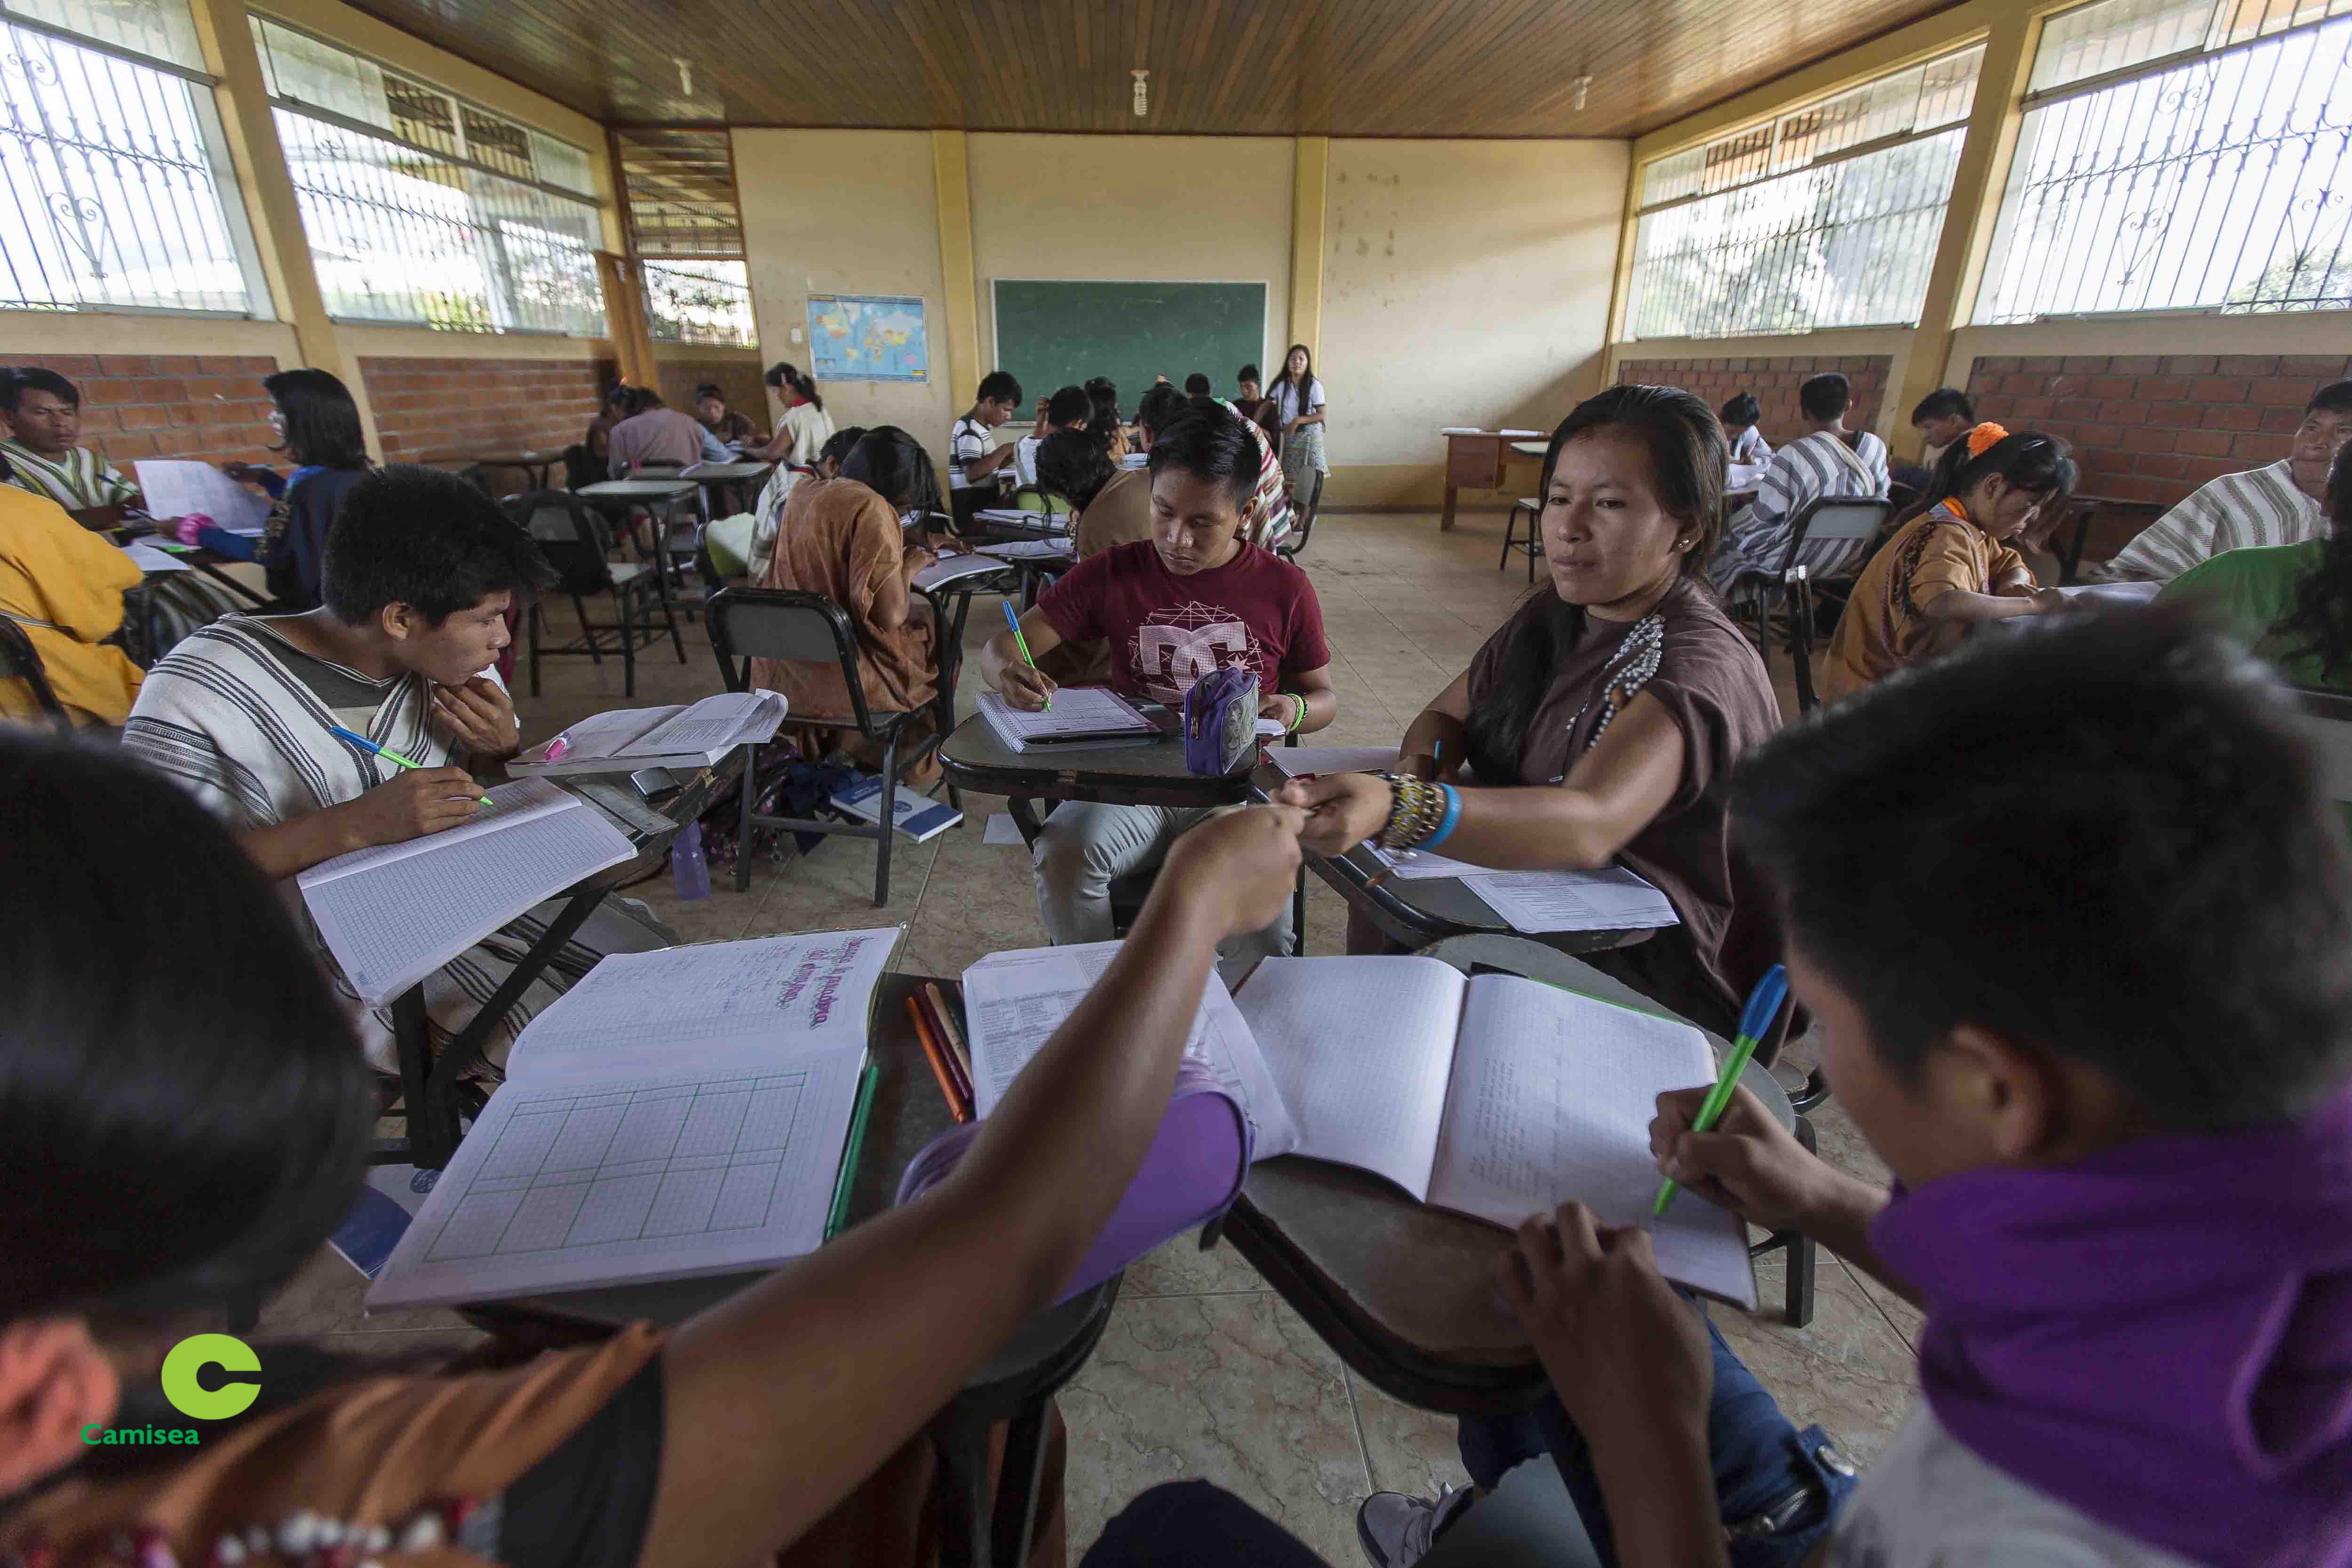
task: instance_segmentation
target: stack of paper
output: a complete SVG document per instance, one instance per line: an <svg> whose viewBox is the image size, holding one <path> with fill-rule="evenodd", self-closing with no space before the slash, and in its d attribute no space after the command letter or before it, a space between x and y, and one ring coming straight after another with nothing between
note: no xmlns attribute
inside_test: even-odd
<svg viewBox="0 0 2352 1568"><path fill-rule="evenodd" d="M1461 876L1463 883L1517 931L1528 933L1654 929L1679 924L1678 916L1663 892L1635 873L1620 866L1577 871L1500 871L1474 869Z"/></svg>
<svg viewBox="0 0 2352 1568"><path fill-rule="evenodd" d="M963 578L1003 571L1006 563L992 555L977 553L965 553L957 555L944 555L916 574L910 581L916 588L929 590Z"/></svg>
<svg viewBox="0 0 2352 1568"><path fill-rule="evenodd" d="M1040 750L1061 752L1132 745L1160 738L1160 729L1108 687L1066 687L1055 690L1051 707L1036 713L1011 707L997 692L981 692L977 704L979 712L1009 749L1020 752Z"/></svg>
<svg viewBox="0 0 2352 1568"><path fill-rule="evenodd" d="M1028 560L1075 560L1076 543L1066 538L1057 538L1003 542L978 546L978 553L1001 563Z"/></svg>
<svg viewBox="0 0 2352 1568"><path fill-rule="evenodd" d="M460 1146L366 1299L370 1311L766 1268L816 1248L838 1196L853 1113L865 1073L871 998L903 928L763 938L608 957L521 1033L509 1056L509 1077Z"/></svg>
<svg viewBox="0 0 2352 1568"><path fill-rule="evenodd" d="M145 574L152 574L162 573L184 572L190 569L186 563L169 552L151 543L133 542L121 547L130 559Z"/></svg>
<svg viewBox="0 0 2352 1568"><path fill-rule="evenodd" d="M250 536L262 534L270 510L268 500L205 462L169 459L143 459L133 463L138 483L148 513L162 520L199 513L209 516L226 531Z"/></svg>
<svg viewBox="0 0 2352 1568"><path fill-rule="evenodd" d="M787 714L786 698L772 690L715 694L693 704L608 711L571 726L551 740L524 752L509 764L510 772L526 774L559 775L707 766L740 744L764 742L773 736Z"/></svg>

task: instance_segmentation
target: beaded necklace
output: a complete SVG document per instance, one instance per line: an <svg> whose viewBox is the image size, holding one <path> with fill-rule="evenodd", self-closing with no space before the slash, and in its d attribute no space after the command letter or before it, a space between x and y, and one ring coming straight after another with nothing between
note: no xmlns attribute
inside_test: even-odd
<svg viewBox="0 0 2352 1568"><path fill-rule="evenodd" d="M1619 713L1657 673L1661 664L1666 625L1663 614L1654 610L1634 624L1602 668L1601 715L1585 748L1588 752L1596 745ZM1570 734L1593 704L1588 700L1564 726ZM1564 781L1565 772L1550 782L1557 784Z"/></svg>

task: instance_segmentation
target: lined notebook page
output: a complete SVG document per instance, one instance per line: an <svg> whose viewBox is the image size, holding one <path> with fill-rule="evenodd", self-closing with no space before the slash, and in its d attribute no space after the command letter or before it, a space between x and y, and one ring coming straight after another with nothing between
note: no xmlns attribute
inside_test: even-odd
<svg viewBox="0 0 2352 1568"><path fill-rule="evenodd" d="M866 1041L872 997L903 928L888 927L684 945L647 952L608 955L525 1028L509 1055L509 1081L538 1080L565 1071L671 1068L688 1070L758 1063L781 1051L861 1047Z"/></svg>
<svg viewBox="0 0 2352 1568"><path fill-rule="evenodd" d="M780 694L763 690L718 694L700 700L614 753L621 758L714 752L728 746L772 710L781 723L786 703Z"/></svg>
<svg viewBox="0 0 2352 1568"><path fill-rule="evenodd" d="M1651 1228L1661 1269L1671 1279L1752 1306L1753 1284L1742 1226L1728 1212L1685 1194L1661 1221L1650 1214L1661 1179L1647 1142L1655 1098L1665 1090L1710 1083L1716 1073L1713 1053L1696 1028L1516 976L1484 975L1471 981L1428 1201L1510 1227L1571 1199L1583 1202L1608 1226Z"/></svg>
<svg viewBox="0 0 2352 1568"><path fill-rule="evenodd" d="M992 692L983 692L979 700L992 708L1005 727L1021 739L1029 740L1075 734L1129 732L1144 737L1157 732L1156 727L1108 687L1060 687L1053 693L1051 708L1034 712L1013 708Z"/></svg>
<svg viewBox="0 0 2352 1568"><path fill-rule="evenodd" d="M1459 972L1436 960L1390 956L1267 959L1244 985L1236 1003L1255 1036L1281 1097L1299 1130L1299 1153L1360 1166L1392 1180L1418 1198L1426 1199L1465 981Z"/></svg>
<svg viewBox="0 0 2352 1568"><path fill-rule="evenodd" d="M527 778L497 784L481 793L492 804L478 808L475 816L465 823L439 833L354 851L323 862L299 874L298 884L305 889L351 873L425 852L446 849L524 820L568 809L590 809L559 786L543 779Z"/></svg>
<svg viewBox="0 0 2352 1568"><path fill-rule="evenodd" d="M987 1117L1021 1071L1093 987L1122 944L1111 942L990 954L964 972L963 993L978 1117ZM1185 1056L1207 1069L1239 1104L1253 1125L1255 1159L1265 1159L1295 1150L1298 1135L1250 1030L1218 973L1212 968L1185 1046Z"/></svg>
<svg viewBox="0 0 2352 1568"><path fill-rule="evenodd" d="M467 841L432 848L301 888L305 903L328 946L363 1002L373 1007L383 1004L494 931L592 873L628 859L633 852L627 837L593 808L575 803L576 809L560 809Z"/></svg>

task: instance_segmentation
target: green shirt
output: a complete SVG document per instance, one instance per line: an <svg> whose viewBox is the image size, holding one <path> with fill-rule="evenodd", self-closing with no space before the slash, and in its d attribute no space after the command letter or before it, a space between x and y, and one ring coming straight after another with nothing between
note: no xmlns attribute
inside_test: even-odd
<svg viewBox="0 0 2352 1568"><path fill-rule="evenodd" d="M2304 581L2321 567L2327 542L2320 540L2293 544L2235 549L2215 556L2174 578L2158 595L2159 603L2191 602L2212 613L2258 655L2272 661L2294 685L2352 690L2352 672L2326 679L2317 656L2298 650L2302 639L2276 635L2275 628L2294 613L2297 595Z"/></svg>

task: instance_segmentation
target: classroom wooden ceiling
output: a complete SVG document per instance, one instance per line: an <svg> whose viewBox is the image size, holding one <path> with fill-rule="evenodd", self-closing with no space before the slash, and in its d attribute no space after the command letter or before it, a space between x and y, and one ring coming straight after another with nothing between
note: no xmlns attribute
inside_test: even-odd
<svg viewBox="0 0 2352 1568"><path fill-rule="evenodd" d="M606 122L939 128L1009 131L1498 137L1637 135L1843 47L1940 9L1951 0L356 0L369 13ZM1131 113L1133 68L1150 70L1149 114ZM1576 79L1591 77L1583 110L1575 109Z"/></svg>

